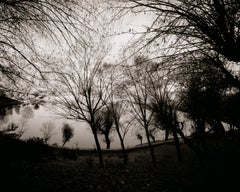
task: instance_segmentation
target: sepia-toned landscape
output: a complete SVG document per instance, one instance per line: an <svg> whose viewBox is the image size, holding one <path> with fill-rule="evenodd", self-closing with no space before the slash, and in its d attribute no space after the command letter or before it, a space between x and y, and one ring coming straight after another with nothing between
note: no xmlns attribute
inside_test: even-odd
<svg viewBox="0 0 240 192"><path fill-rule="evenodd" d="M101 191L107 192L130 191L142 192L155 191L161 192L174 191L235 191L239 189L238 183L240 152L240 0L51 0L0 0L0 180L1 191L60 191L64 192L81 191Z"/></svg>

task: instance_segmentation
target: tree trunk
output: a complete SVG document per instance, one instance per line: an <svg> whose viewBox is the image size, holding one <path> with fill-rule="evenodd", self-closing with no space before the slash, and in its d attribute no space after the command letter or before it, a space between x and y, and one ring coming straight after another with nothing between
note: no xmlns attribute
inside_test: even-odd
<svg viewBox="0 0 240 192"><path fill-rule="evenodd" d="M150 137L149 134L148 127L145 127L146 134L149 147L151 156L152 158L153 166L156 167L156 161L153 147L151 143Z"/></svg>
<svg viewBox="0 0 240 192"><path fill-rule="evenodd" d="M221 145L222 138L224 140L225 146L226 147L227 147L227 143L226 140L227 142L225 135L225 131L224 127L221 122L221 121L209 118L207 121L209 125L210 125L214 132L215 142L216 147L220 147Z"/></svg>
<svg viewBox="0 0 240 192"><path fill-rule="evenodd" d="M193 150L193 152L195 152L199 159L201 163L203 163L203 159L202 158L201 153L198 148L197 148L193 145L192 140L190 140L187 138L185 136L182 131L183 130L177 129L176 131L181 137L184 141L185 144Z"/></svg>
<svg viewBox="0 0 240 192"><path fill-rule="evenodd" d="M116 122L115 124L118 136L119 137L121 146L124 159L124 164L127 165L128 163L128 157L125 147L123 139L119 129L119 126Z"/></svg>
<svg viewBox="0 0 240 192"><path fill-rule="evenodd" d="M63 142L62 147L63 148L65 146L66 142Z"/></svg>
<svg viewBox="0 0 240 192"><path fill-rule="evenodd" d="M92 130L94 137L95 142L97 149L98 156L99 162L99 166L100 168L104 168L103 157L101 147L97 136L97 132L92 128L94 130Z"/></svg>
<svg viewBox="0 0 240 192"><path fill-rule="evenodd" d="M151 133L150 136L154 144L156 142L155 138Z"/></svg>
<svg viewBox="0 0 240 192"><path fill-rule="evenodd" d="M167 141L168 140L169 132L168 130L165 130L165 141Z"/></svg>
<svg viewBox="0 0 240 192"><path fill-rule="evenodd" d="M106 135L105 134L106 145L106 149L110 149L111 142L108 136Z"/></svg>
<svg viewBox="0 0 240 192"><path fill-rule="evenodd" d="M206 119L204 118L199 118L197 121L197 129L199 136L199 143L201 147L200 149L202 154L202 155L206 155L208 153L208 149L206 141L205 125Z"/></svg>
<svg viewBox="0 0 240 192"><path fill-rule="evenodd" d="M173 132L173 134L176 147L179 161L182 161L182 157L180 147L179 139L177 135L177 133L174 129Z"/></svg>

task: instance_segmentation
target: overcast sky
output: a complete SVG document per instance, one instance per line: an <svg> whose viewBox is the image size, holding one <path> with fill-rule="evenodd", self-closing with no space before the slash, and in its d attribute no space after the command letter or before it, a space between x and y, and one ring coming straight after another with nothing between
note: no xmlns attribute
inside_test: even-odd
<svg viewBox="0 0 240 192"><path fill-rule="evenodd" d="M124 48L130 45L131 42L135 40L140 36L132 34L136 32L141 32L145 31L146 27L150 25L152 21L152 17L145 15L144 13L136 15L132 13L130 13L113 25L112 31L110 31L111 37L109 38L111 45L112 49L108 57L113 61L119 61L120 56ZM34 117L29 119L24 129L24 133L21 139L26 139L32 137L42 137L43 133L39 130L42 128L42 123L50 121L54 122L55 126L54 133L52 137L49 142L51 144L56 143L60 145L62 144L62 137L61 132L62 124L67 120L57 118L52 114L49 113L44 107L40 107L40 109L34 111ZM69 122L74 128L74 137L70 142L66 144L66 147L93 148L95 144L91 131L85 123L81 122L75 122L71 121L73 122ZM129 131L125 143L127 147L134 146L139 143L135 135L132 131ZM13 115L9 116L9 121L5 124L1 124L2 128L6 127L9 122L14 122L16 123L20 121L22 115L19 115L14 112ZM113 148L120 148L119 139L113 136L114 137L112 145ZM42 48L49 46L46 41L39 41L39 46ZM102 148L106 147L103 143ZM48 49L44 50L48 52Z"/></svg>

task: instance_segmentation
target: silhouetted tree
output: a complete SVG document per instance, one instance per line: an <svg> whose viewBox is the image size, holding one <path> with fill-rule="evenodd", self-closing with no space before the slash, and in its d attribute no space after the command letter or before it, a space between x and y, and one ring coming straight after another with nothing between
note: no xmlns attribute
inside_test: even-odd
<svg viewBox="0 0 240 192"><path fill-rule="evenodd" d="M149 131L149 135L153 142L155 143L156 141L155 135L157 131L157 128L155 127L151 127Z"/></svg>
<svg viewBox="0 0 240 192"><path fill-rule="evenodd" d="M125 166L127 164L128 160L127 152L125 148L124 139L128 131L131 124L131 121L126 125L125 126L120 123L120 120L123 115L126 111L126 104L124 101L124 89L122 89L123 84L122 83L122 74L118 72L120 68L121 70L121 66L116 66L112 64L107 64L103 66L102 70L103 76L105 80L109 81L109 89L108 87L109 92L109 96L105 104L105 106L108 110L110 114L109 114L111 118L113 121L114 130L116 130L118 137L119 138L123 156Z"/></svg>
<svg viewBox="0 0 240 192"><path fill-rule="evenodd" d="M136 133L136 136L139 141L140 141L140 145L142 145L142 142L143 138L141 134L140 133Z"/></svg>
<svg viewBox="0 0 240 192"><path fill-rule="evenodd" d="M173 106L170 102L169 98L157 98L155 97L156 100L153 100L151 104L150 103L150 108L153 110L154 114L153 121L155 125L161 129L165 130L166 133L165 138L165 142L168 138L169 134L171 134L173 135L177 151L178 157L181 162L182 158L182 157L180 149L180 144L179 139L177 134L180 130L178 126L177 112L173 108Z"/></svg>
<svg viewBox="0 0 240 192"><path fill-rule="evenodd" d="M114 120L112 116L112 112L107 108L99 111L96 118L97 125L99 134L103 134L105 139L106 145L106 149L110 149L111 141L110 136L114 122Z"/></svg>
<svg viewBox="0 0 240 192"><path fill-rule="evenodd" d="M187 89L185 99L183 104L185 108L189 115L190 119L192 119L194 123L195 134L198 141L198 146L201 146L201 151L205 152L207 151L206 136L206 128L207 122L211 126L216 133L220 131L224 132L224 127L216 124L221 122L221 117L218 117L218 111L221 104L221 98L223 97L221 88L217 82L218 78L213 78L210 76L211 72L209 71L207 76L205 75L199 75L202 73L195 73L189 83Z"/></svg>
<svg viewBox="0 0 240 192"><path fill-rule="evenodd" d="M219 87L227 89L230 87L240 89L239 73L238 73L240 57L238 53L240 49L239 11L240 5L238 1L234 0L212 0L214 1L198 0L189 1L181 0L171 0L167 1L163 0L152 0L148 1L140 0L129 0L127 5L122 3L123 7L133 10L137 14L142 13L149 14L149 17L154 18L151 25L147 26L139 41L140 49L135 49L137 53L147 47L147 52L154 53L150 56L160 62L156 68L166 74L166 78L170 79L182 90L188 87L185 83L190 79L197 74L207 81L206 84L215 84L211 86ZM236 122L232 117L226 118L222 117L222 119L232 119L232 122ZM237 115L233 111L228 114ZM208 88L208 93L214 91ZM208 75L210 78L204 78Z"/></svg>
<svg viewBox="0 0 240 192"><path fill-rule="evenodd" d="M123 114L125 109L124 110L125 105L122 101L120 104L120 101L116 102L115 102L112 100L111 104L110 102L110 107L114 121L115 128L117 132L120 142L123 155L125 166L128 162L128 157L124 142L125 135L126 135L128 131L132 121L131 121L126 125L125 126L120 124L120 119Z"/></svg>
<svg viewBox="0 0 240 192"><path fill-rule="evenodd" d="M126 91L128 96L128 100L134 114L135 118L140 125L144 128L149 148L153 163L154 166L156 166L156 162L155 158L154 149L151 142L150 137L150 128L153 112L149 109L148 105L151 97L148 88L149 86L148 75L147 71L149 70L147 63L143 62L141 57L137 57L134 62L134 66L131 66L128 70L127 68L127 73L129 80L129 84L127 87Z"/></svg>
<svg viewBox="0 0 240 192"><path fill-rule="evenodd" d="M94 30L88 21L87 23L88 18L87 14L94 11L96 14L96 10L91 6L90 2L86 3L83 1L46 0L39 1L31 0L0 0L0 7L1 11L0 16L0 72L1 76L0 89L3 89L10 98L16 98L22 101L27 100L43 88L41 81L45 79L44 74L49 72L46 67L52 64L56 60L56 56L61 57L65 57L64 54L68 51L77 52L73 48L77 41L79 47L81 45L86 45L83 35L87 30L92 31Z"/></svg>
<svg viewBox="0 0 240 192"><path fill-rule="evenodd" d="M62 146L63 148L65 144L70 141L70 140L73 136L74 135L73 133L73 129L68 123L64 123L62 128L62 132L63 142Z"/></svg>
<svg viewBox="0 0 240 192"><path fill-rule="evenodd" d="M158 45L162 45L167 48L163 51L159 52L158 57L162 56L165 63L172 66L174 65L179 66L177 62L183 60L187 56L192 56L190 62L197 61L206 56L211 56L219 58L222 62L225 58L228 60L228 65L216 62L214 66L227 76L228 83L232 86L240 87L239 79L235 77L236 73L229 66L239 65L240 57L238 53L240 49L240 36L239 23L240 3L236 0L212 0L214 1L198 0L188 1L182 0L171 0L167 1L163 0L152 0L148 1L140 0L129 0L128 8L138 11L136 13L147 11L151 16L155 15L152 24L143 34L147 43L141 46L148 44L155 45L155 53L158 49ZM168 58L164 59L167 54Z"/></svg>
<svg viewBox="0 0 240 192"><path fill-rule="evenodd" d="M215 128L222 129L221 120L226 119L232 119L232 122L239 122L230 118L226 118L227 115L218 115L224 111L223 105L220 101L224 100L225 95L220 94L228 89L236 89L239 93L240 86L239 75L238 71L240 58L238 53L240 49L240 31L239 29L240 5L239 1L233 0L192 0L151 0L147 1L143 0L129 0L120 2L123 11L131 9L134 14L146 14L152 21L152 25L147 26L141 37L132 46L141 46L133 50L135 54L143 52L147 50L152 60L156 58L157 64L149 63L156 72L160 72L163 79L168 81L166 87L173 86L175 91L175 98L170 100L175 100L174 106L167 100L164 105L161 103L167 114L170 110L169 117L175 118L174 111L178 109L184 111L181 104L187 100L192 112L190 116L194 116L195 128L204 134L205 130L205 124L207 119ZM194 151L199 152L185 136L180 128L178 123L172 123L176 124L174 129L166 131L166 137L173 130L191 147ZM196 83L195 86L188 84L193 78ZM181 92L186 92L186 89L188 93L185 97L181 97ZM154 105L159 106L159 102L153 100ZM233 113L233 107L231 113L235 118L237 113ZM157 85L154 80L152 85ZM156 112L157 110L162 107L156 107ZM149 73L150 78L153 73ZM210 122L208 117L212 118ZM170 90L167 90L168 95Z"/></svg>
<svg viewBox="0 0 240 192"><path fill-rule="evenodd" d="M104 63L104 60L106 56L106 47L104 47L104 38L99 34L92 33L85 39L89 41L89 46L82 47L82 51L75 59L75 55L69 55L68 64L59 62L50 70L53 72L48 74L46 84L47 87L53 95L50 99L54 107L50 109L57 115L61 116L61 117L87 123L92 131L99 159L99 163L100 167L104 167L101 147L98 136L98 116L99 112L104 106L109 95L108 87L105 82L99 70Z"/></svg>

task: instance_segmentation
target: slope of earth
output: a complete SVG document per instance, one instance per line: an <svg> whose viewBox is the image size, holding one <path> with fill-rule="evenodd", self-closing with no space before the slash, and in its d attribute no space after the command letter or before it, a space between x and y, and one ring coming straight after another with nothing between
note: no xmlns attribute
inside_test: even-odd
<svg viewBox="0 0 240 192"><path fill-rule="evenodd" d="M191 192L212 191L238 191L239 176L240 170L240 146L239 137L236 133L234 136L228 136L224 142L213 139L208 139L208 152L201 163L188 146L183 143L181 145L181 150L183 159L180 163L178 159L175 146L172 142L154 145L154 150L156 155L157 167L153 167L148 147L140 147L128 149L129 163L126 167L123 163L123 159L119 150L103 151L105 168L98 168L96 151L68 150L54 148L50 149L39 147L30 147L26 148L25 144L21 144L16 141L9 141L0 137L0 153L1 157L0 166L0 172L1 176L0 181L1 191L21 191L42 192L46 191L57 192L94 192L98 191L111 192L122 192L127 191L146 192L150 191L163 192L170 191L174 192L187 191Z"/></svg>

